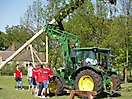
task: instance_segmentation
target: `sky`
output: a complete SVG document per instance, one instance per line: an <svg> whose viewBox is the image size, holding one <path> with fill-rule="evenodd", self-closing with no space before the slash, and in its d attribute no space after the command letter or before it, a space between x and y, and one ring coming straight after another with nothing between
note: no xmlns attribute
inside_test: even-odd
<svg viewBox="0 0 132 99"><path fill-rule="evenodd" d="M35 0L0 0L0 31L5 32L5 28L8 24L11 28L12 25L17 25L20 23L20 19L23 15L24 16L25 13L28 8L28 6L32 6L32 5L34 1Z"/></svg>
<svg viewBox="0 0 132 99"><path fill-rule="evenodd" d="M12 25L19 25L20 21L20 19L23 15L24 16L25 13L29 6L33 6L32 5L35 0L0 0L0 31L1 31L5 32L5 28L8 24L11 28ZM118 2L119 5L119 2L118 1L121 1L119 0L116 1ZM94 2L97 0L93 0Z"/></svg>

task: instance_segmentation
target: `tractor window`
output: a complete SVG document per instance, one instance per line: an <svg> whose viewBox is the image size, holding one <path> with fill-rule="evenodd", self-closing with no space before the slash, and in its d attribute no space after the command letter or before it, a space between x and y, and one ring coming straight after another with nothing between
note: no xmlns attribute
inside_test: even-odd
<svg viewBox="0 0 132 99"><path fill-rule="evenodd" d="M92 51L84 51L84 59L88 58L93 59L95 59L95 53Z"/></svg>
<svg viewBox="0 0 132 99"><path fill-rule="evenodd" d="M105 67L109 64L107 54L103 53L98 53L98 60L97 58L98 62L98 65L102 65L101 66Z"/></svg>
<svg viewBox="0 0 132 99"><path fill-rule="evenodd" d="M76 53L76 58L75 59L76 65L81 66L83 65L84 55L84 51L79 51L77 52Z"/></svg>
<svg viewBox="0 0 132 99"><path fill-rule="evenodd" d="M83 51L79 51L78 53L77 51L77 55L76 60L78 61L82 61L84 57L84 52Z"/></svg>
<svg viewBox="0 0 132 99"><path fill-rule="evenodd" d="M95 59L96 55L96 53L92 51L84 51L84 65L96 65L97 64L97 60Z"/></svg>

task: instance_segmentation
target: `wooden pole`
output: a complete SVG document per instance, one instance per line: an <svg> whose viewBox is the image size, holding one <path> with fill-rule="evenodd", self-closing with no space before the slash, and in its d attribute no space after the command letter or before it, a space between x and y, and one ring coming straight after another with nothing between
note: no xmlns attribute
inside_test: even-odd
<svg viewBox="0 0 132 99"><path fill-rule="evenodd" d="M43 33L43 29L42 29L30 39L22 46L14 53L4 61L2 63L0 66L0 69L10 61L16 56L26 47L30 44L39 36ZM54 18L53 20L48 23L51 24L52 24L56 22L56 20ZM47 53L48 53L48 52L47 51ZM47 55L47 57L48 57L48 56ZM48 62L48 59L47 60Z"/></svg>
<svg viewBox="0 0 132 99"><path fill-rule="evenodd" d="M30 43L29 47L30 46L31 53L33 64L34 67L35 65L34 58L32 45Z"/></svg>
<svg viewBox="0 0 132 99"><path fill-rule="evenodd" d="M53 20L48 23L51 24L52 24L56 22L56 20L55 19L51 19Z"/></svg>
<svg viewBox="0 0 132 99"><path fill-rule="evenodd" d="M46 63L48 63L48 36L46 34Z"/></svg>
<svg viewBox="0 0 132 99"><path fill-rule="evenodd" d="M5 65L17 55L26 47L31 43L39 36L43 33L43 29L42 29L30 39L22 46L14 53L4 61L2 63L0 66L0 69Z"/></svg>
<svg viewBox="0 0 132 99"><path fill-rule="evenodd" d="M42 62L35 51L34 49L33 52L40 63L42 64Z"/></svg>
<svg viewBox="0 0 132 99"><path fill-rule="evenodd" d="M49 60L48 59L48 36L46 34L46 62L47 64ZM56 22L56 20L54 18L53 20L48 23L51 24L52 24Z"/></svg>

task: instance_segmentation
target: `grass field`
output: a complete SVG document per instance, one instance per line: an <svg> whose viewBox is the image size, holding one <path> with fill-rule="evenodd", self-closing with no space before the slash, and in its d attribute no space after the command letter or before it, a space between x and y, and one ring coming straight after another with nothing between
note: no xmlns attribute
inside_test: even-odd
<svg viewBox="0 0 132 99"><path fill-rule="evenodd" d="M27 82L26 76L23 76L23 84L25 88L25 90L15 90L15 81L13 76L0 76L0 99L40 99L37 97L35 97L29 93L32 93L26 89L28 85ZM121 96L114 97L100 98L103 99L132 99L132 83L127 83L129 84L124 84L120 85L122 86L121 92ZM70 99L69 96L70 95L64 95L62 96L56 96L48 98L49 99ZM73 98L76 99L80 99L77 97Z"/></svg>

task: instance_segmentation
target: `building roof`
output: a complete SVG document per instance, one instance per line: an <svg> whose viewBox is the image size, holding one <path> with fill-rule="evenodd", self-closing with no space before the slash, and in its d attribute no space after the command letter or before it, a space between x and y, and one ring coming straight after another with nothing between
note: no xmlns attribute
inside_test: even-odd
<svg viewBox="0 0 132 99"><path fill-rule="evenodd" d="M18 49L23 45L21 44L14 44L14 42L11 46L6 49L6 51L14 51Z"/></svg>
<svg viewBox="0 0 132 99"><path fill-rule="evenodd" d="M24 50L17 55L17 56L12 59L12 60L23 61L32 61L32 58L31 51L27 50ZM16 51L0 51L0 55L2 58L2 60L5 60L15 52ZM44 53L40 52L36 55L40 58L40 59L43 63L45 61L45 57ZM35 61L38 61L36 57L35 58L35 54L34 57Z"/></svg>
<svg viewBox="0 0 132 99"><path fill-rule="evenodd" d="M16 51L0 51L0 55L2 58L2 60L5 60L15 52Z"/></svg>

